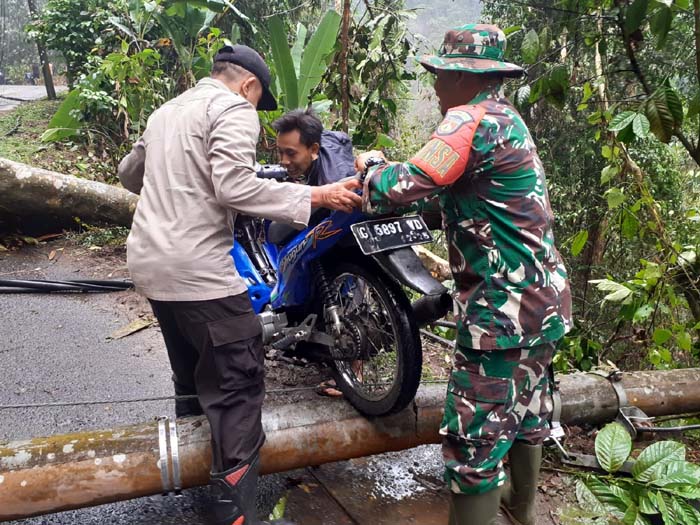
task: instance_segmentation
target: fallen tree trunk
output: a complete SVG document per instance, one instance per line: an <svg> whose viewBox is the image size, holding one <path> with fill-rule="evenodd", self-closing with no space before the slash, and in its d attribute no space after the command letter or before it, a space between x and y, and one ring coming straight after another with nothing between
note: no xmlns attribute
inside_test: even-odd
<svg viewBox="0 0 700 525"><path fill-rule="evenodd" d="M0 158L0 214L22 217L50 217L62 223L71 222L75 216L86 222L106 222L130 227L138 197L124 189L102 183L79 178L29 166L24 164Z"/></svg>
<svg viewBox="0 0 700 525"><path fill-rule="evenodd" d="M412 247L425 267L437 280L442 281L453 279L448 261L440 257L421 245L417 245Z"/></svg>
<svg viewBox="0 0 700 525"><path fill-rule="evenodd" d="M105 431L87 432L0 444L0 521L4 521L161 493L172 489L191 487L207 483L210 464L209 429L205 419L200 417L177 420L176 432L169 431L170 425L151 423ZM266 409L264 419L267 441L261 452L263 473L277 472L439 442L438 428L441 421L445 386L430 386L420 390L413 405L401 413L390 417L370 420L360 416L348 405L338 400L321 400ZM652 416L658 416L700 411L700 369L625 373L621 382L629 401ZM615 419L618 407L617 394L607 379L595 374L575 374L560 377L562 401L562 421L567 424L598 423Z"/></svg>

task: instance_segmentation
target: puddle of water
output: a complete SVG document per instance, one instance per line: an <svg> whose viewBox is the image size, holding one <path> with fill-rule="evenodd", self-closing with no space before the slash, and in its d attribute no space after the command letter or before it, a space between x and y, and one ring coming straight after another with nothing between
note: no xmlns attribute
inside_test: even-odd
<svg viewBox="0 0 700 525"><path fill-rule="evenodd" d="M415 478L427 480L431 484L442 486L443 461L439 445L424 445L410 450L383 454L366 458L358 465L353 464L354 475L369 482L367 488L370 492L371 496L388 500L399 501L412 497L429 489Z"/></svg>

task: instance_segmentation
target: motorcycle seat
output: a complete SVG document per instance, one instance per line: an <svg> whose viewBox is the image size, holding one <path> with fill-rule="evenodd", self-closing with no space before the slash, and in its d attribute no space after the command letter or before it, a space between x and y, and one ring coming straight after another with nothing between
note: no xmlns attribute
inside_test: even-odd
<svg viewBox="0 0 700 525"><path fill-rule="evenodd" d="M286 244L292 240L294 236L298 234L301 231L288 224L277 222L272 222L269 227L267 234L268 241L278 246ZM317 224L324 219L330 214L330 211L324 208L319 208L312 210L309 225Z"/></svg>

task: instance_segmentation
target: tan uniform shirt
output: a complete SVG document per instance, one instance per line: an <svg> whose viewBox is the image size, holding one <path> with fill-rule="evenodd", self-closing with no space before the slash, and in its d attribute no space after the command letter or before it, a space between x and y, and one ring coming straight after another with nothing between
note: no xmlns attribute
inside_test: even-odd
<svg viewBox="0 0 700 525"><path fill-rule="evenodd" d="M233 224L237 213L262 217L303 227L309 221L311 192L308 186L257 179L254 168L260 126L256 110L247 100L232 92L218 80L206 77L194 87L156 110L149 119L146 131L119 165L119 177L126 189L141 195L127 242L128 267L137 290L148 298L165 301L209 300L242 293L248 288L236 271L229 253L232 243Z"/></svg>

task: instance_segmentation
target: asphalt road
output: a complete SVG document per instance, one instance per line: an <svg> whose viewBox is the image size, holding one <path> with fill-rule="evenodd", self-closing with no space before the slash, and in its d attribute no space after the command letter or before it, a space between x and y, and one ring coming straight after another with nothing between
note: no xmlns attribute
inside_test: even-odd
<svg viewBox="0 0 700 525"><path fill-rule="evenodd" d="M41 85L31 86L33 85L0 85L0 112L12 110L23 101L32 101L47 97L45 86ZM67 86L54 86L57 94L67 91Z"/></svg>
<svg viewBox="0 0 700 525"><path fill-rule="evenodd" d="M112 400L171 395L170 369L161 336L157 328L150 328L118 340L108 340L107 336L130 321L126 311L117 305L123 293L86 295L0 295L0 405L105 399ZM0 410L0 440L14 440L83 430L107 428L150 420L159 415L175 416L173 402L144 402L132 404L112 404L94 407L43 408ZM17 525L60 524L105 524L117 525L206 524L206 489L187 490L180 498L156 496L13 522ZM47 265L46 249L25 249L19 254L0 254L0 278L80 278L68 263ZM284 489L285 476L267 476L259 505L265 509L271 508ZM44 272L32 272L37 266L48 266Z"/></svg>

